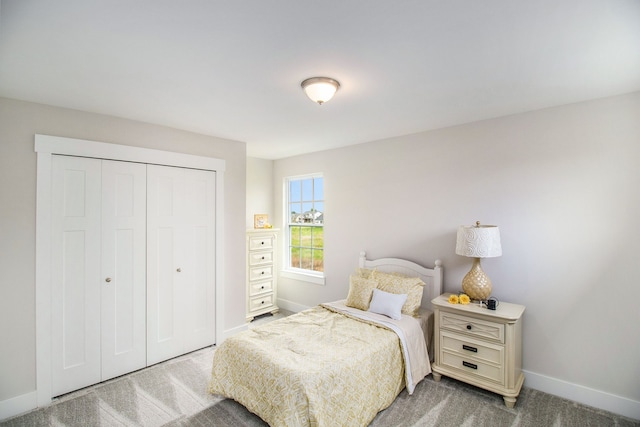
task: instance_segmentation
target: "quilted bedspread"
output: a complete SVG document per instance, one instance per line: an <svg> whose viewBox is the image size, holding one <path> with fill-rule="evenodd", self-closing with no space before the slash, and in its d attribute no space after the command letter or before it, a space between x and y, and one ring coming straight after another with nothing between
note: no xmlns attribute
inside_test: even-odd
<svg viewBox="0 0 640 427"><path fill-rule="evenodd" d="M389 329L352 318L320 306L313 308L238 334L226 340L214 353L210 392L236 400L272 426L367 426L379 411L389 406L405 385L403 351L398 335Z"/></svg>

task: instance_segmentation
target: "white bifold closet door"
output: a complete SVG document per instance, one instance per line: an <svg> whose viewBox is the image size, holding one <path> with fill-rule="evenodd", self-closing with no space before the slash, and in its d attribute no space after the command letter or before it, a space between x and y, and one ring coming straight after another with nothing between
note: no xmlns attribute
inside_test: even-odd
<svg viewBox="0 0 640 427"><path fill-rule="evenodd" d="M148 165L147 174L147 361L150 365L215 343L215 198L216 172L163 166Z"/></svg>
<svg viewBox="0 0 640 427"><path fill-rule="evenodd" d="M145 330L146 246L146 165L133 163L64 156L52 156L52 320L52 392L54 397L146 366Z"/></svg>

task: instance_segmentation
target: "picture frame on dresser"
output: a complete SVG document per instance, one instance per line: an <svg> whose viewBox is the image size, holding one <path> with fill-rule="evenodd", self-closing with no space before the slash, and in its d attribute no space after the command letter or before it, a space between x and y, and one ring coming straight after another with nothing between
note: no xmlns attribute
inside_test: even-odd
<svg viewBox="0 0 640 427"><path fill-rule="evenodd" d="M264 229L268 223L268 214L255 214L254 217L254 229Z"/></svg>

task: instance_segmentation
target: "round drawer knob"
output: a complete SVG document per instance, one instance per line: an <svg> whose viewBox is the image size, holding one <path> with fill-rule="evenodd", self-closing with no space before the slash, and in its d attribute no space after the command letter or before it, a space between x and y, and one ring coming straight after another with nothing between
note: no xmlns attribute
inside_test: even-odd
<svg viewBox="0 0 640 427"><path fill-rule="evenodd" d="M264 304L264 301L262 301L261 304Z"/></svg>
<svg viewBox="0 0 640 427"><path fill-rule="evenodd" d="M471 330L472 328L472 324L471 326L470 324L466 326L467 330Z"/></svg>
<svg viewBox="0 0 640 427"><path fill-rule="evenodd" d="M108 283L109 283L113 280L112 279L108 277L104 280Z"/></svg>
<svg viewBox="0 0 640 427"><path fill-rule="evenodd" d="M264 289L264 286L261 286L261 289Z"/></svg>

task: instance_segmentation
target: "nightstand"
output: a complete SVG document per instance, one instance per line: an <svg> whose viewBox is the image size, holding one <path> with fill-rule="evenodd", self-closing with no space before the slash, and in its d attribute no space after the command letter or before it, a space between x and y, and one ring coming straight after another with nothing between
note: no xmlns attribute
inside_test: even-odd
<svg viewBox="0 0 640 427"><path fill-rule="evenodd" d="M506 406L510 408L514 406L524 381L522 370L522 316L526 308L522 305L500 302L497 310L490 310L473 303L465 305L448 303L449 294L444 294L432 300L435 323L435 362L432 366L434 379L438 381L444 375L502 395Z"/></svg>

